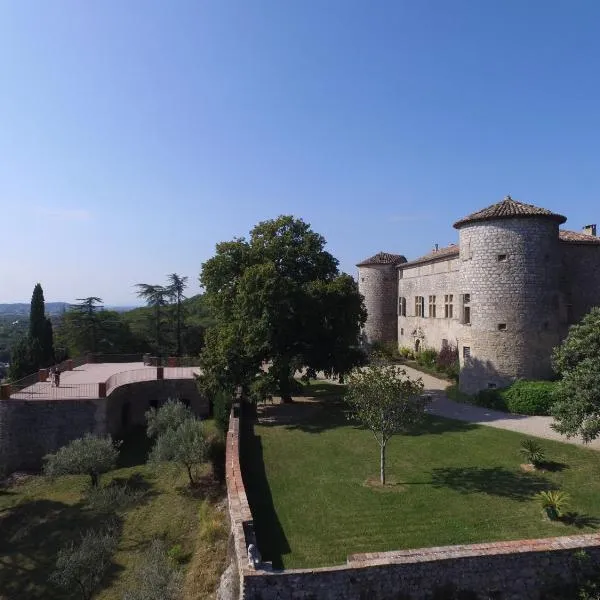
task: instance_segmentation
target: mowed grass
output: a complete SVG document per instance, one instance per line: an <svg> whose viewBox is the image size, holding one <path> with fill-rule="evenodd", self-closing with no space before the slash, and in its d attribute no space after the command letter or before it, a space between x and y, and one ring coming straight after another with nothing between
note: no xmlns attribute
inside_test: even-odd
<svg viewBox="0 0 600 600"><path fill-rule="evenodd" d="M226 510L222 504L223 488L212 480L209 464L202 468L201 484L191 493L186 475L178 466L166 464L154 469L144 464L148 443L142 434L128 441L122 451L120 468L102 476L100 484L105 485L115 478L145 491L140 502L120 517L121 532L119 546L109 570L94 598L100 600L121 600L124 592L132 583L134 570L153 538L164 539L167 549L179 543L188 560L183 566L186 572L184 599L212 598L225 565L228 532ZM49 585L48 578L54 568L58 550L71 540L78 541L81 532L89 528L102 527L103 517L91 510L85 501L90 478L82 476L60 477L53 481L37 476L9 488L0 489L0 600L66 599L79 597L76 590L71 594Z"/></svg>
<svg viewBox="0 0 600 600"><path fill-rule="evenodd" d="M245 433L243 450L245 477L261 554L278 568L316 567L345 563L348 554L364 552L587 533L594 531L600 516L600 453L567 444L540 440L551 463L548 470L526 473L521 470L520 444L525 435L433 417L409 435L396 435L389 443L387 453L387 476L393 483L384 491L365 485L366 480L379 477L379 448L370 431L352 425L345 417L343 403L322 393L318 403L294 405L295 416L291 418L288 406L263 408L275 415L280 408L287 411L285 424L262 424ZM537 491L562 488L572 496L570 523L545 521L534 497Z"/></svg>

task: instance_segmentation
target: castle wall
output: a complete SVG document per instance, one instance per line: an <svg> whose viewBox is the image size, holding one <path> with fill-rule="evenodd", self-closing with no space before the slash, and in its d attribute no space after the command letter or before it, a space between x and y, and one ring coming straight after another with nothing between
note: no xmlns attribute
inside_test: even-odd
<svg viewBox="0 0 600 600"><path fill-rule="evenodd" d="M550 350L560 342L559 283L561 260L558 238L558 225L549 219L539 218L514 218L464 224L460 229L460 292L471 294L470 357L466 358L463 348L459 348L462 367L459 386L463 392L472 393L489 386L506 386L516 378L541 379L551 377Z"/></svg>
<svg viewBox="0 0 600 600"><path fill-rule="evenodd" d="M465 336L470 335L470 330L462 325L459 320L459 291L460 287L459 260L455 257L445 260L399 269L398 296L406 298L406 317L397 316L398 332L398 346L414 349L417 338L415 331L424 335L420 340L421 348L432 348L439 351L444 340L456 346L465 341ZM424 296L426 317L416 317L415 312L415 296ZM448 294L453 294L453 318L445 318L444 298ZM436 318L430 317L428 300L430 295L436 295Z"/></svg>
<svg viewBox="0 0 600 600"><path fill-rule="evenodd" d="M578 323L593 306L600 306L600 244L584 244L560 243L560 249L562 256L562 271L564 295L563 299L565 307L564 321L569 324Z"/></svg>
<svg viewBox="0 0 600 600"><path fill-rule="evenodd" d="M364 296L364 302L367 313L367 320L364 327L364 333L368 342L397 342L396 306L397 282L397 272L394 265L387 264L385 265L371 265L359 267L358 283L359 291Z"/></svg>

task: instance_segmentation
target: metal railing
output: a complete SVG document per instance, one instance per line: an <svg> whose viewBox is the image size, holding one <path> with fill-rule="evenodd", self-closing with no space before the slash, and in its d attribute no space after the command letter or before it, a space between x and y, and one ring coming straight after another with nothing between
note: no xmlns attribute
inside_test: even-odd
<svg viewBox="0 0 600 600"><path fill-rule="evenodd" d="M164 357L152 356L147 353L144 357L144 364L150 366L159 367L157 366L170 367L196 367L200 366L200 357L193 356L173 357Z"/></svg>
<svg viewBox="0 0 600 600"><path fill-rule="evenodd" d="M41 401L48 400L81 399L97 399L99 396L99 383L93 383L77 384L61 383L60 387L55 387L50 381L42 382L39 381L26 387L13 388L14 384L11 384L10 400L37 400Z"/></svg>
<svg viewBox="0 0 600 600"><path fill-rule="evenodd" d="M83 359L89 363L126 363L143 362L144 355L140 353L122 354L112 354L90 353Z"/></svg>

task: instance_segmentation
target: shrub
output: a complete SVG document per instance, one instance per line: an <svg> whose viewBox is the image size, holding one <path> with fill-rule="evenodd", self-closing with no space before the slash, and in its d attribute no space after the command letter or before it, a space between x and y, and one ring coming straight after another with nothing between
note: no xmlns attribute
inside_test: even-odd
<svg viewBox="0 0 600 600"><path fill-rule="evenodd" d="M437 351L429 348L424 350L417 354L416 359L418 364L431 368L435 367L438 355Z"/></svg>
<svg viewBox="0 0 600 600"><path fill-rule="evenodd" d="M154 540L134 573L134 582L129 590L123 595L123 600L175 600L181 597L183 586L183 574L173 566L173 562L167 554L164 544L159 540ZM170 553L177 547L172 546Z"/></svg>
<svg viewBox="0 0 600 600"><path fill-rule="evenodd" d="M397 344L394 342L373 342L371 346L371 355L379 355L384 358L390 360L398 360L401 356Z"/></svg>
<svg viewBox="0 0 600 600"><path fill-rule="evenodd" d="M502 395L509 411L513 413L528 415L546 415L550 414L550 409L553 403L553 392L555 387L555 383L547 381L537 381L517 380L510 386L502 391Z"/></svg>
<svg viewBox="0 0 600 600"><path fill-rule="evenodd" d="M456 346L448 344L441 347L441 349L437 356L436 363L436 368L441 371L446 373L457 380L460 368L458 350Z"/></svg>
<svg viewBox="0 0 600 600"><path fill-rule="evenodd" d="M82 438L76 439L60 449L55 453L44 456L44 474L50 477L72 474L86 474L90 476L92 487L98 486L100 475L114 468L119 454L118 443L113 441L109 436L105 438L87 434Z"/></svg>
<svg viewBox="0 0 600 600"><path fill-rule="evenodd" d="M544 510L547 515L551 520L555 520L561 517L565 509L569 507L570 503L570 496L565 492L558 490L553 491L543 491L538 493L537 497L542 509Z"/></svg>
<svg viewBox="0 0 600 600"><path fill-rule="evenodd" d="M400 357L409 360L413 360L415 356L413 351L411 348L407 347L400 347L398 350Z"/></svg>
<svg viewBox="0 0 600 600"><path fill-rule="evenodd" d="M90 599L104 576L110 564L118 543L117 533L115 528L110 528L103 531L89 530L84 533L79 544L71 543L58 552L56 567L50 578L50 582L69 592L77 589L80 593L80 597L86 600Z"/></svg>
<svg viewBox="0 0 600 600"><path fill-rule="evenodd" d="M226 449L224 435L213 435L208 440L206 449L207 459L211 462L213 475L214 479L221 483L225 481L225 457Z"/></svg>
<svg viewBox="0 0 600 600"><path fill-rule="evenodd" d="M507 411L508 409L501 389L485 389L478 392L473 398L473 403L479 406L501 411Z"/></svg>
<svg viewBox="0 0 600 600"><path fill-rule="evenodd" d="M152 408L146 412L147 430L147 434L149 438L155 437L164 433L169 429L175 429L187 419L193 418L193 414L191 410L178 400L170 399L158 409Z"/></svg>
<svg viewBox="0 0 600 600"><path fill-rule="evenodd" d="M126 509L138 503L144 495L145 491L134 489L126 484L122 485L112 481L109 485L101 487L99 486L91 489L87 497L89 506L94 510L104 513L118 512Z"/></svg>
<svg viewBox="0 0 600 600"><path fill-rule="evenodd" d="M543 462L545 458L545 454L543 449L537 441L530 439L526 439L521 442L520 452L528 463L536 467L540 466Z"/></svg>

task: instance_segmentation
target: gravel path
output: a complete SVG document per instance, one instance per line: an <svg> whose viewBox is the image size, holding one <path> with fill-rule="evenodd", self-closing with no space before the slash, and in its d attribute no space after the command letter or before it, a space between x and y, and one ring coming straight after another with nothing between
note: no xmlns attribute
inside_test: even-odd
<svg viewBox="0 0 600 600"><path fill-rule="evenodd" d="M476 406L456 402L447 398L444 390L449 385L447 381L428 375L409 367L403 367L411 378L421 377L425 387L425 392L432 396L432 402L428 410L430 414L462 421L509 430L537 437L585 446L600 451L600 438L586 445L580 438L568 439L551 429L552 418L543 416L527 416L515 415Z"/></svg>

